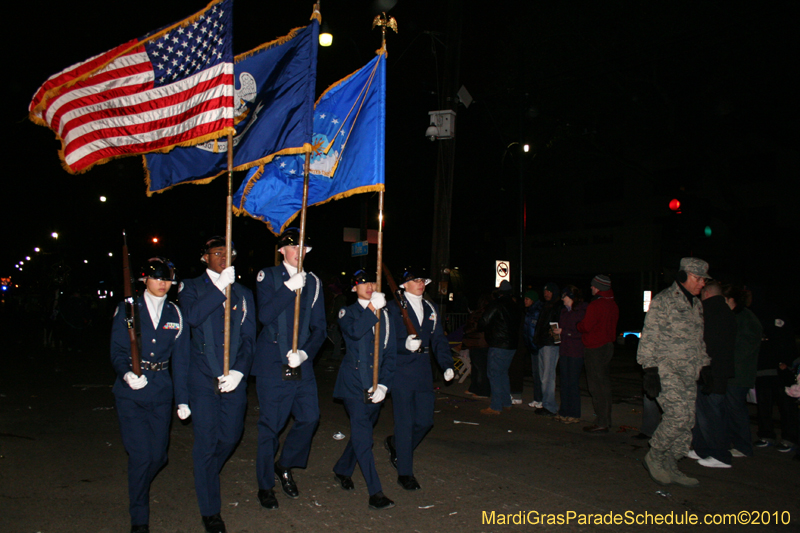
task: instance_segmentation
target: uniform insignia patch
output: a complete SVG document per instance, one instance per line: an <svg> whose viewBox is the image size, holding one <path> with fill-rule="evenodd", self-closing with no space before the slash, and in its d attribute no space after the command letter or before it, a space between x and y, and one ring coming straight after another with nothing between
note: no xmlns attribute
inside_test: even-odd
<svg viewBox="0 0 800 533"><path fill-rule="evenodd" d="M171 322L167 322L163 327L163 329L168 330L176 330L180 329L180 325L179 323Z"/></svg>
<svg viewBox="0 0 800 533"><path fill-rule="evenodd" d="M345 308L341 308L338 315L339 319L340 319L345 316L346 312Z"/></svg>
<svg viewBox="0 0 800 533"><path fill-rule="evenodd" d="M178 289L179 294L183 289L184 287L184 282L180 282Z"/></svg>
<svg viewBox="0 0 800 533"><path fill-rule="evenodd" d="M257 278L257 282L261 282L264 279L265 275L264 271L262 270L258 272Z"/></svg>

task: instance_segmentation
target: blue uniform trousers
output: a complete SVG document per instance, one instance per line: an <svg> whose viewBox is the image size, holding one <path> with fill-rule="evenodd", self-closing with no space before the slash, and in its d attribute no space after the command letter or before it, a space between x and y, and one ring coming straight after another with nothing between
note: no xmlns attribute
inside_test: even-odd
<svg viewBox="0 0 800 533"><path fill-rule="evenodd" d="M345 398L343 400L346 411L350 419L351 436L340 459L333 468L334 473L346 476L352 476L357 461L359 465L366 482L369 494L372 495L383 490L376 470L374 456L372 451L373 445L373 429L378 420L382 403L375 404L371 403L365 403L361 400Z"/></svg>
<svg viewBox="0 0 800 533"><path fill-rule="evenodd" d="M311 446L312 437L318 425L320 414L316 382L312 380L284 381L267 379L258 377L256 383L260 409L258 426L257 478L260 491L273 488L275 484L274 464L279 446L279 434L287 423L290 416L294 416L294 423L285 440L278 463L285 468L306 468Z"/></svg>
<svg viewBox="0 0 800 533"><path fill-rule="evenodd" d="M413 475L413 452L433 426L433 418L435 395L432 390L418 391L395 388L392 390L394 421L394 440L397 456L397 465L398 475L407 476Z"/></svg>
<svg viewBox="0 0 800 533"><path fill-rule="evenodd" d="M149 492L151 484L156 475L167 462L167 452L169 437L169 431L172 415L172 402L141 402L123 398L116 398L116 405L124 448L128 454L128 479L131 525L143 525L149 523Z"/></svg>
<svg viewBox="0 0 800 533"><path fill-rule="evenodd" d="M242 435L245 411L247 406L246 383L242 382L233 392L221 394L215 394L213 386L215 381L210 378L208 384L189 383L189 390L194 436L193 457L195 485L199 508L202 516L210 516L221 512L220 473L225 463L234 451Z"/></svg>

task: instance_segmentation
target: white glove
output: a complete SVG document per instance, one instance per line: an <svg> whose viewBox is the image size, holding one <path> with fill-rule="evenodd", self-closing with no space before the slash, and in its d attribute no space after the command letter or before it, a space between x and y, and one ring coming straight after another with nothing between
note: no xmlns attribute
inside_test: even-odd
<svg viewBox="0 0 800 533"><path fill-rule="evenodd" d="M408 351L412 352L416 352L421 346L422 340L413 336L408 336L405 342L405 347Z"/></svg>
<svg viewBox="0 0 800 533"><path fill-rule="evenodd" d="M226 288L230 285L235 282L235 270L233 266L231 266L224 269L220 274L220 276L217 281L214 282L214 284L220 291L225 292Z"/></svg>
<svg viewBox="0 0 800 533"><path fill-rule="evenodd" d="M445 381L451 381L454 377L454 370L450 368L448 368L444 373L443 378L444 376Z"/></svg>
<svg viewBox="0 0 800 533"><path fill-rule="evenodd" d="M299 350L296 352L289 351L287 354L288 363L291 368L295 368L299 367L302 363L308 359L307 353L302 350Z"/></svg>
<svg viewBox="0 0 800 533"><path fill-rule="evenodd" d="M218 377L219 383L218 385L220 392L225 393L234 391L241 381L244 375L240 372L235 370L230 370L227 376L223 375Z"/></svg>
<svg viewBox="0 0 800 533"><path fill-rule="evenodd" d="M293 291L296 291L304 287L306 282L306 272L302 271L297 273L293 275L284 283L286 287Z"/></svg>
<svg viewBox="0 0 800 533"><path fill-rule="evenodd" d="M372 394L370 396L372 403L379 403L385 399L387 391L388 390L386 386L381 384L377 384L377 390L373 393L373 386L367 391Z"/></svg>
<svg viewBox="0 0 800 533"><path fill-rule="evenodd" d="M190 415L191 417L191 410L187 404L178 404L177 414L180 420L186 420Z"/></svg>
<svg viewBox="0 0 800 533"><path fill-rule="evenodd" d="M376 311L386 306L386 301L384 293L378 292L373 292L371 296L370 302Z"/></svg>
<svg viewBox="0 0 800 533"><path fill-rule="evenodd" d="M136 390L141 389L147 385L148 381L145 375L138 376L130 370L122 377L130 387L131 389Z"/></svg>

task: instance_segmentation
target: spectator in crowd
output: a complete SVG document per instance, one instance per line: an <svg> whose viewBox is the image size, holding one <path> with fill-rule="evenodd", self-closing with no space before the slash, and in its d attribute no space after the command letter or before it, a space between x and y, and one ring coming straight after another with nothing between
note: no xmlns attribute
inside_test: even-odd
<svg viewBox="0 0 800 533"><path fill-rule="evenodd" d="M701 369L696 399L696 421L692 431L692 451L687 455L703 466L713 468L731 468L731 455L726 435L726 422L724 404L728 379L734 375L734 363L733 359L736 336L736 317L725 301L720 284L714 280L709 280L701 292L704 321L704 338L707 353L710 358L710 364Z"/></svg>
<svg viewBox="0 0 800 533"><path fill-rule="evenodd" d="M611 423L612 397L610 371L610 363L614 353L614 342L616 338L616 328L619 316L619 311L611 286L611 278L601 274L594 277L591 283L593 299L587 308L585 317L576 327L582 334L582 340L585 347L584 358L587 382L595 414L594 424L582 428L589 433L607 433Z"/></svg>
<svg viewBox="0 0 800 533"><path fill-rule="evenodd" d="M541 310L544 304L539 298L538 293L534 290L527 290L524 295L524 299L525 313L523 323L523 338L525 345L531 357L531 367L533 383L533 389L534 397L532 402L527 405L537 409L542 408L542 384L539 369L539 350L534 341L534 334Z"/></svg>
<svg viewBox="0 0 800 533"><path fill-rule="evenodd" d="M726 442L732 446L731 453L733 457L753 457L753 449L750 425L750 418L746 398L749 390L755 386L759 352L763 330L762 325L755 315L746 305L746 292L739 286L725 285L722 290L727 304L733 311L736 321L736 339L734 349L734 376L728 380L725 399L726 423Z"/></svg>
<svg viewBox="0 0 800 533"><path fill-rule="evenodd" d="M504 279L495 293L495 299L487 307L486 311L479 321L479 328L485 332L486 341L489 345L488 358L488 374L491 386L491 406L484 409L480 412L489 415L499 415L502 410L511 410L511 399L508 369L517 347L521 322L517 306L511 295L511 284Z"/></svg>
<svg viewBox="0 0 800 533"><path fill-rule="evenodd" d="M558 285L551 282L546 284L543 291L544 301L536 326L534 336L534 343L539 349L539 371L542 384L542 407L536 409L535 413L540 415L555 416L558 408L555 398L555 374L559 356L560 341L554 335L551 323L557 324L560 317L562 303L558 295L560 295Z"/></svg>
<svg viewBox="0 0 800 533"><path fill-rule="evenodd" d="M470 386L466 392L477 398L488 398L491 393L491 389L487 373L488 356L489 346L486 341L484 332L478 329L478 322L485 312L487 307L491 300L491 294L487 292L481 295L479 299L477 309L470 314L466 322L462 346L469 350L469 355L472 367Z"/></svg>
<svg viewBox="0 0 800 533"><path fill-rule="evenodd" d="M559 410L555 419L567 424L580 422L581 410L581 402L579 381L583 365L584 346L581 334L577 327L578 323L584 319L588 305L584 300L581 292L575 285L568 285L562 290L561 299L563 304L560 315L559 326L553 330L561 339L559 362L561 390L561 402Z"/></svg>
<svg viewBox="0 0 800 533"><path fill-rule="evenodd" d="M797 355L793 326L784 312L773 307L759 305L755 314L760 319L763 329L763 336L759 354L757 375L755 384L757 404L758 434L759 440L754 443L756 447L776 446L777 450L785 453L791 451L794 444L798 444L798 410L794 401L785 394L785 387L792 384L793 380L791 368ZM777 438L773 418L773 409L777 405L780 415L780 439Z"/></svg>

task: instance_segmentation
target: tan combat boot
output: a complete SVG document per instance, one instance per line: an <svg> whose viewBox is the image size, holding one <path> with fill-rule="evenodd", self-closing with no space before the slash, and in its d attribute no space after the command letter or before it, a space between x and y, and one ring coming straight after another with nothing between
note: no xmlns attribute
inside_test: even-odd
<svg viewBox="0 0 800 533"><path fill-rule="evenodd" d="M649 473L652 480L661 485L669 485L672 481L672 479L664 464L665 460L664 452L651 448L646 455L643 462L643 465Z"/></svg>
<svg viewBox="0 0 800 533"><path fill-rule="evenodd" d="M677 461L668 451L665 455L664 465L672 482L680 486L691 488L699 485L699 480L687 476L678 469L677 465Z"/></svg>

